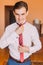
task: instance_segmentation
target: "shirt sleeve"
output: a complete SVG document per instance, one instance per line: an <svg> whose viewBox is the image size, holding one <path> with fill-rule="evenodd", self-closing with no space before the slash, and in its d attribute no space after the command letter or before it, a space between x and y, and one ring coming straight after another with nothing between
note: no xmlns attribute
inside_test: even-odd
<svg viewBox="0 0 43 65"><path fill-rule="evenodd" d="M9 28L7 27L5 30L5 31L0 39L0 48L2 49L8 46L9 45L9 41L7 41L11 34L11 32ZM15 36L15 40L16 38L16 36L19 36L15 33L17 32L14 32Z"/></svg>
<svg viewBox="0 0 43 65"><path fill-rule="evenodd" d="M31 36L32 40L32 41L34 45L29 48L29 49L31 53L35 53L37 51L41 49L42 45L41 46L41 41L40 41L38 32L35 26L34 29L32 31L32 38Z"/></svg>

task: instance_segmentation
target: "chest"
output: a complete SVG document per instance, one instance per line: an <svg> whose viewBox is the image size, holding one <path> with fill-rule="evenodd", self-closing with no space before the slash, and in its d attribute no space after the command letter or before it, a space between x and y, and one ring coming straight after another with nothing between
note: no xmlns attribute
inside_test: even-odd
<svg viewBox="0 0 43 65"><path fill-rule="evenodd" d="M28 31L24 30L24 32L22 34L23 41L23 45L25 45L30 46L31 44L31 36L30 31L26 30ZM9 41L9 42L12 46L16 46L16 48L19 44L19 36L17 37L15 37L14 33L10 36Z"/></svg>

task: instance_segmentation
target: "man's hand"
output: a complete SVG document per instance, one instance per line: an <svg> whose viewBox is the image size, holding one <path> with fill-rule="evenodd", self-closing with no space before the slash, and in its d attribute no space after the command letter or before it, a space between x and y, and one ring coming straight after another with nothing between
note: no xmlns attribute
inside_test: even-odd
<svg viewBox="0 0 43 65"><path fill-rule="evenodd" d="M17 28L15 29L17 30L15 30L17 34L19 34L23 33L24 29L23 25Z"/></svg>
<svg viewBox="0 0 43 65"><path fill-rule="evenodd" d="M29 50L29 47L27 46L18 46L18 50L20 53L25 52L27 52L28 54Z"/></svg>

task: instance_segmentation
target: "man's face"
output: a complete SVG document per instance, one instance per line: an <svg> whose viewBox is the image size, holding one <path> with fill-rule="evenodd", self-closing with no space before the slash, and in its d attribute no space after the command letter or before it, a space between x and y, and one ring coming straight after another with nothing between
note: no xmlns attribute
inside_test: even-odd
<svg viewBox="0 0 43 65"><path fill-rule="evenodd" d="M15 14L16 21L17 23L22 24L26 21L26 17L28 13L28 10L27 12L25 7L23 7L19 9L15 9L15 11L13 11L14 16Z"/></svg>

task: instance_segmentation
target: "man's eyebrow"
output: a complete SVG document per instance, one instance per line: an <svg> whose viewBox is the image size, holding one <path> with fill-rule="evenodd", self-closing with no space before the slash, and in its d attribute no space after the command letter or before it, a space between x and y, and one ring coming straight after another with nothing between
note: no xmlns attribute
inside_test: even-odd
<svg viewBox="0 0 43 65"><path fill-rule="evenodd" d="M18 13L14 13L17 15L20 15ZM23 15L26 13L24 13L20 14Z"/></svg>
<svg viewBox="0 0 43 65"><path fill-rule="evenodd" d="M22 15L26 14L24 13L20 14Z"/></svg>
<svg viewBox="0 0 43 65"><path fill-rule="evenodd" d="M20 14L16 13L14 14L18 15Z"/></svg>

